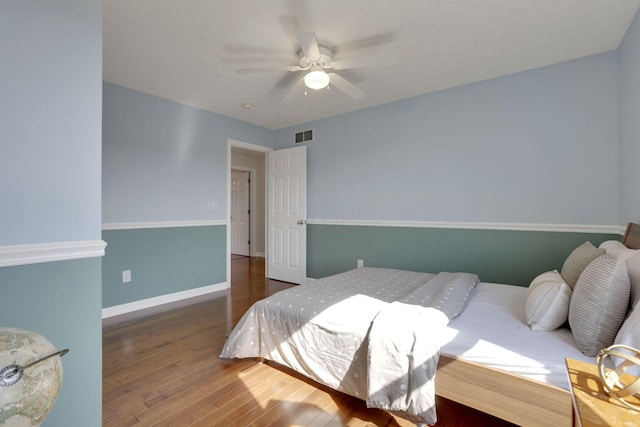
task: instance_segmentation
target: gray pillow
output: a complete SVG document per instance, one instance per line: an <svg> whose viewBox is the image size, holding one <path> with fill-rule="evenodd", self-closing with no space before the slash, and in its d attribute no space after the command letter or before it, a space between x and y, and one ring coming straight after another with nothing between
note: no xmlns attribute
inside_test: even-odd
<svg viewBox="0 0 640 427"><path fill-rule="evenodd" d="M601 248L597 248L590 242L586 242L574 249L565 261L561 270L561 276L573 290L582 271L596 258L605 253L605 249Z"/></svg>
<svg viewBox="0 0 640 427"><path fill-rule="evenodd" d="M574 289L570 303L568 320L579 350L587 356L596 356L600 349L610 346L613 342L626 314L630 296L630 284L625 261L613 259L608 255L601 255L586 267L580 276Z"/></svg>

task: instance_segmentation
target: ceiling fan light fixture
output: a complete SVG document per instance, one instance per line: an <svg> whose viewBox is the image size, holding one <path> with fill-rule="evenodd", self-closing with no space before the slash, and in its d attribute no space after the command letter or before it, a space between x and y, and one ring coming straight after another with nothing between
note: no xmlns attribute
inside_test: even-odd
<svg viewBox="0 0 640 427"><path fill-rule="evenodd" d="M325 71L321 70L313 70L306 74L304 78L304 82L307 87L311 89L318 90L325 88L329 85L330 79L329 75Z"/></svg>

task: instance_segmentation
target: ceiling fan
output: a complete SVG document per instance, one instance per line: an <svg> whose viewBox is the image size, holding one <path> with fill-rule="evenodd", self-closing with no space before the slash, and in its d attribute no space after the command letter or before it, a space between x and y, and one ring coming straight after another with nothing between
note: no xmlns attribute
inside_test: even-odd
<svg viewBox="0 0 640 427"><path fill-rule="evenodd" d="M301 49L299 53L300 60L298 65L289 65L238 69L237 72L241 74L263 72L283 71L298 72L303 71L305 72L288 91L283 100L286 100L303 85L307 88L317 90L327 88L330 84L354 99L360 99L365 96L365 92L355 85L334 71L373 66L388 65L394 62L392 58L386 55L374 55L334 60L333 53L329 48L319 45L315 33L301 30L296 30L296 36Z"/></svg>

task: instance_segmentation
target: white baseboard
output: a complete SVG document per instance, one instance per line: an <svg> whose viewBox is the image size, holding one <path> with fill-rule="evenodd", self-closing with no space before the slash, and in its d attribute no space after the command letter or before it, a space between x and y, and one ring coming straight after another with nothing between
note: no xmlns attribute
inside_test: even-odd
<svg viewBox="0 0 640 427"><path fill-rule="evenodd" d="M229 288L229 284L226 282L216 284L202 287L159 296L133 302L105 308L102 309L102 319L104 319L154 307L179 301L204 295L224 290Z"/></svg>

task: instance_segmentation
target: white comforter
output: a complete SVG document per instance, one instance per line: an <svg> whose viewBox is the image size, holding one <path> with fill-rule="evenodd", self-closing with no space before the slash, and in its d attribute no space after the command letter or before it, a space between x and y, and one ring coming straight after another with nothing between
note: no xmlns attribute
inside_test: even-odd
<svg viewBox="0 0 640 427"><path fill-rule="evenodd" d="M435 412L433 379L438 359L438 338L430 339L461 311L467 296L478 280L477 276L461 273L443 273L436 275L388 269L361 268L318 280L280 292L253 305L245 314L229 336L220 357L227 358L262 357L291 368L323 384L367 401L369 405L401 413L408 418L431 424L435 423Z"/></svg>

